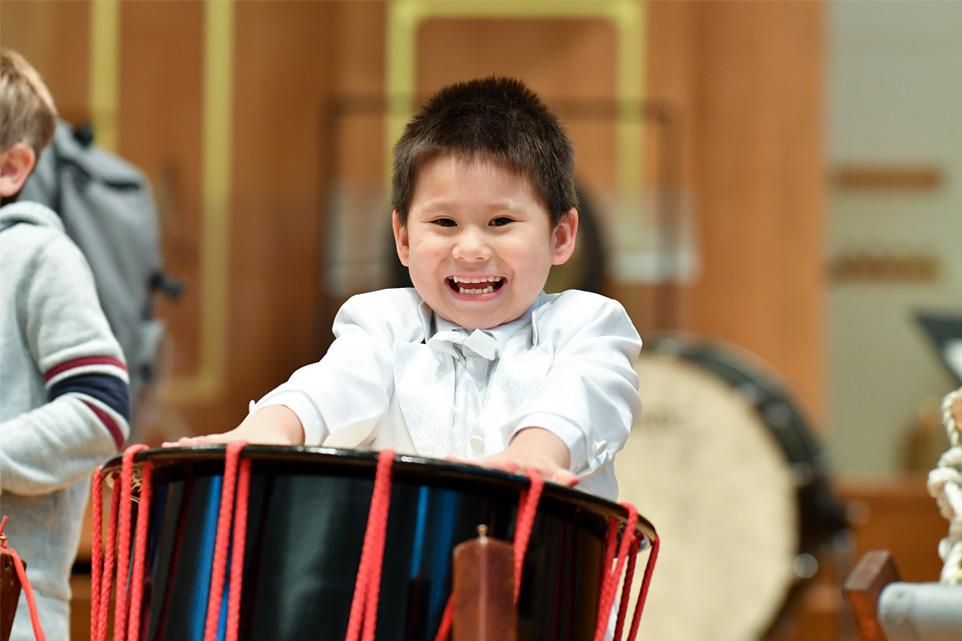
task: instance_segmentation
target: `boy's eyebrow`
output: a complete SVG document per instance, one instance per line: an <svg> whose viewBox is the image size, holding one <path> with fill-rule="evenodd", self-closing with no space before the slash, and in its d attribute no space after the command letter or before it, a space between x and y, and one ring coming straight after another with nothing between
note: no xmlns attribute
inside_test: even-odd
<svg viewBox="0 0 962 641"><path fill-rule="evenodd" d="M528 212L527 208L517 201L510 199L503 199L489 204L487 208L490 211L502 211L506 210L520 214L524 214ZM424 214L447 213L453 208L451 201L444 199L439 199L429 202L417 208L418 213Z"/></svg>
<svg viewBox="0 0 962 641"><path fill-rule="evenodd" d="M508 199L499 201L492 204L488 209L495 210L507 210L523 214L529 211L523 205L513 200Z"/></svg>
<svg viewBox="0 0 962 641"><path fill-rule="evenodd" d="M448 203L443 200L435 200L417 208L418 213L426 214L441 213L445 213L448 211L449 207Z"/></svg>

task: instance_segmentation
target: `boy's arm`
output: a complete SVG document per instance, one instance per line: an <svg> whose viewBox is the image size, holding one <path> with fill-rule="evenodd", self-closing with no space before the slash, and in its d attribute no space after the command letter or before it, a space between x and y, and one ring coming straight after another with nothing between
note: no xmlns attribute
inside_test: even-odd
<svg viewBox="0 0 962 641"><path fill-rule="evenodd" d="M24 281L23 295L16 303L23 307L21 330L37 371L15 372L14 376L44 380L47 402L0 424L0 491L27 495L45 493L68 486L91 474L93 470L120 449L129 432L129 406L127 374L120 348L110 331L97 299L92 277L79 250L64 237L57 236L37 255L35 272ZM13 386L8 384L5 394L11 393ZM8 370L2 373L4 379L12 374Z"/></svg>
<svg viewBox="0 0 962 641"><path fill-rule="evenodd" d="M622 306L614 300L583 292L569 292L556 299L538 323L539 341L554 344L555 358L546 376L517 413L508 453L517 440L535 426L549 432L565 444L570 459L566 468L580 476L590 474L612 460L627 438L632 424L642 407L637 391L638 379L633 367L641 348L641 340Z"/></svg>

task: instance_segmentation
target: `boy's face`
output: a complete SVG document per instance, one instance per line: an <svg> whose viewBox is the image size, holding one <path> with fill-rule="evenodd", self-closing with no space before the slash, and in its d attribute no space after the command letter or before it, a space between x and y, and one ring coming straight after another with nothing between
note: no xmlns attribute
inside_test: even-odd
<svg viewBox="0 0 962 641"><path fill-rule="evenodd" d="M441 317L468 329L487 329L513 321L522 315L542 291L551 266L564 263L574 251L578 220L574 208L557 227L552 230L549 215L527 179L482 160L465 163L447 154L429 162L419 173L406 225L401 228L395 211L394 229L398 253L402 263L409 268L412 282L421 297Z"/></svg>

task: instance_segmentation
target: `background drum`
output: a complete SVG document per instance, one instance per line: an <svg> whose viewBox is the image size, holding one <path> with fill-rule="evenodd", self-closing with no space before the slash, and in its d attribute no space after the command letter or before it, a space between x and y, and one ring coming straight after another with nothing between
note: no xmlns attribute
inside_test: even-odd
<svg viewBox="0 0 962 641"><path fill-rule="evenodd" d="M345 638L373 489L377 456L371 453L314 448L248 446L241 455L251 463L240 611L240 639L248 641L339 641ZM435 638L451 589L452 550L456 544L476 537L478 524L486 525L491 536L509 541L513 539L520 492L528 490L528 478L485 468L399 455L394 459L378 612L377 640L427 641ZM145 450L136 454L134 463L152 465L140 639L178 641L203 638L225 461L223 446ZM609 519L625 524L627 512L622 506L571 488L547 483L541 496L526 553L518 607L519 641L548 639L579 641L594 636ZM650 523L640 516L635 530L650 543L656 535ZM120 457L104 466L104 475L112 476L120 470Z"/></svg>
<svg viewBox="0 0 962 641"><path fill-rule="evenodd" d="M791 588L817 571L820 548L845 529L845 515L829 491L826 460L801 414L769 368L752 356L732 347L678 335L647 338L637 366L644 410L616 464L622 499L633 503L656 523L665 542L659 560L659 573L651 588L639 637L651 641L689 641L696 638L717 641L747 641L760 639L773 622Z"/></svg>

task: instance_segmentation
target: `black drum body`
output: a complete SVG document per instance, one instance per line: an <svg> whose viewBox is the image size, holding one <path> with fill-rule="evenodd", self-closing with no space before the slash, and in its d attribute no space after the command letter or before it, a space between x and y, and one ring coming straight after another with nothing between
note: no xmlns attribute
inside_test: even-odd
<svg viewBox="0 0 962 641"><path fill-rule="evenodd" d="M249 447L242 454L251 461L239 639L250 641L340 640L345 638L374 483L377 455L317 448ZM451 590L452 550L456 544L477 536L477 525L486 525L491 537L513 539L520 493L528 488L528 478L478 467L400 456L395 459L380 588L376 636L378 640L417 641L434 639ZM149 641L188 641L203 638L224 470L224 448L219 446L141 451L134 461L152 463L149 522L140 638ZM547 484L542 495L525 558L519 603L519 639L591 639L595 628L606 533L611 516L624 522L626 511L621 506L573 489ZM119 458L104 467L105 476L120 470ZM643 518L637 527L650 537L654 531Z"/></svg>
<svg viewBox="0 0 962 641"><path fill-rule="evenodd" d="M779 616L791 592L817 571L820 557L847 527L844 511L831 492L827 460L808 423L777 374L757 357L733 346L677 333L646 337L642 356L636 364L644 410L616 464L622 500L645 506L646 515L659 524L659 533L674 545L665 548L659 560L659 580L651 589L649 615L642 621L641 637L651 641L681 641L707 637L717 641L743 641L762 638Z"/></svg>

